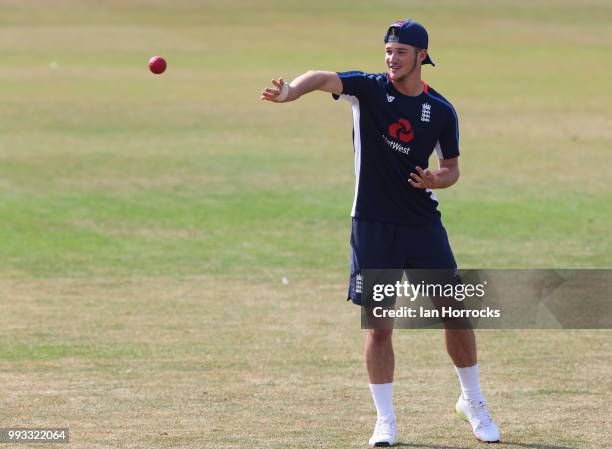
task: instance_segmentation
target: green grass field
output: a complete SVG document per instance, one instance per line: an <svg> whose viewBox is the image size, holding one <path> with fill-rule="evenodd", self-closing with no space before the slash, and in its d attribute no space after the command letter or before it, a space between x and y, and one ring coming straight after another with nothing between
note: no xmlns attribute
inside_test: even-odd
<svg viewBox="0 0 612 449"><path fill-rule="evenodd" d="M612 165L610 160L612 141L612 4L607 1L319 1L154 1L0 0L0 427L70 427L72 448L364 448L375 418L362 361L358 310L345 304L353 181L350 107L319 92L287 106L260 102L259 93L272 77L290 79L309 69L384 71L382 38L387 25L396 18L413 17L429 27L431 53L437 67L424 69L424 79L455 103L461 122L462 178L454 188L439 192L443 216L459 266L479 268L612 268ZM483 386L504 437L503 449L612 448L610 413L612 367L610 331L516 331L479 331ZM401 331L397 333L397 406L401 444L410 448L477 448L468 427L452 415L458 386L439 331ZM145 65L154 53L167 57L169 70L156 78Z"/></svg>

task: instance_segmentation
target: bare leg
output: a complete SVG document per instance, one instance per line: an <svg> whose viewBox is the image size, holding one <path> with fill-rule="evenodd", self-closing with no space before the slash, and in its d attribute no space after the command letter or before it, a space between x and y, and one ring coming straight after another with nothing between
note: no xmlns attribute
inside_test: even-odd
<svg viewBox="0 0 612 449"><path fill-rule="evenodd" d="M394 444L396 436L396 421L393 409L393 387L394 355L392 344L392 329L368 329L365 341L365 356L372 398L376 407L377 416L375 429L369 441L369 447L373 447L386 442L388 447Z"/></svg>
<svg viewBox="0 0 612 449"><path fill-rule="evenodd" d="M365 355L366 365L370 384L384 384L393 382L394 364L394 353L392 343L392 335L393 329L368 329L365 341Z"/></svg>
<svg viewBox="0 0 612 449"><path fill-rule="evenodd" d="M475 335L473 329L445 329L445 336L447 351L455 366L459 368L475 366L477 362L477 356Z"/></svg>

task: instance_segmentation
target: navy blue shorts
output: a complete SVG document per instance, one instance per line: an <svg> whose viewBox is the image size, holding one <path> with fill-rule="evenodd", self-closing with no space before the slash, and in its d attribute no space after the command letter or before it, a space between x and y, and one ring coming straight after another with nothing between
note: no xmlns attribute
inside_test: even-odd
<svg viewBox="0 0 612 449"><path fill-rule="evenodd" d="M396 280L400 279L404 269L456 270L457 265L451 249L445 229L441 223L427 226L415 226L373 221L362 219L352 218L350 274L348 297L354 304L361 305L361 271L378 269L385 270L399 270L399 276Z"/></svg>

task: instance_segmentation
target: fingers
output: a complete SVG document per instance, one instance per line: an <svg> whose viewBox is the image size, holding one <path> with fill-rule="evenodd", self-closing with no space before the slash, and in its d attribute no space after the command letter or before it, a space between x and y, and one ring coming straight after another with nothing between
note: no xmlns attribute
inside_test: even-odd
<svg viewBox="0 0 612 449"><path fill-rule="evenodd" d="M284 84L284 81L282 77L280 77L278 81L274 79L271 80L272 84L278 88L279 90L281 89L283 84Z"/></svg>
<svg viewBox="0 0 612 449"><path fill-rule="evenodd" d="M412 177L408 179L409 184L413 186L414 187L422 189L426 188L424 181L417 175L413 173L410 173L410 177Z"/></svg>
<svg viewBox="0 0 612 449"><path fill-rule="evenodd" d="M408 182L414 187L423 189L426 188L425 185L424 180L418 175L414 173L410 173L409 176Z"/></svg>
<svg viewBox="0 0 612 449"><path fill-rule="evenodd" d="M281 93L282 87L285 83L282 77L277 80L272 78L271 82L276 88L265 88L262 92L260 96L260 100L272 101L274 102Z"/></svg>
<svg viewBox="0 0 612 449"><path fill-rule="evenodd" d="M423 177L427 174L425 173L429 170L424 170L419 166L416 166L415 168L417 172L418 172L421 177Z"/></svg>
<svg viewBox="0 0 612 449"><path fill-rule="evenodd" d="M271 89L267 88L261 93L260 99L262 100L271 101L275 101L279 94L279 92L277 92Z"/></svg>
<svg viewBox="0 0 612 449"><path fill-rule="evenodd" d="M413 180L417 182L418 183L422 183L424 182L423 178L422 178L418 175L414 173L410 173L409 177L413 179L409 179L409 181L413 181Z"/></svg>
<svg viewBox="0 0 612 449"><path fill-rule="evenodd" d="M435 179L435 175L428 169L423 170L421 167L417 166L415 167L420 176L423 180L433 182Z"/></svg>
<svg viewBox="0 0 612 449"><path fill-rule="evenodd" d="M423 170L421 167L417 166L415 168L419 175L410 172L408 181L413 187L424 189L428 188L432 188L435 184L435 176L427 169Z"/></svg>
<svg viewBox="0 0 612 449"><path fill-rule="evenodd" d="M271 101L275 101L277 97L278 97L280 93L280 89L265 88L262 92L261 95L260 99L265 100Z"/></svg>
<svg viewBox="0 0 612 449"><path fill-rule="evenodd" d="M433 186L434 182L435 182L436 176L428 169L423 170L418 166L416 166L416 169L419 174L424 180L428 185Z"/></svg>

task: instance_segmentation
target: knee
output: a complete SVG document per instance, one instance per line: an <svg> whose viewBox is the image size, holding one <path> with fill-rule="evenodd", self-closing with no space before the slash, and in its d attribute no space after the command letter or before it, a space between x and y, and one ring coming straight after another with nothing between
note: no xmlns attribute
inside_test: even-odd
<svg viewBox="0 0 612 449"><path fill-rule="evenodd" d="M368 329L368 338L372 343L377 344L384 344L391 341L393 329Z"/></svg>

